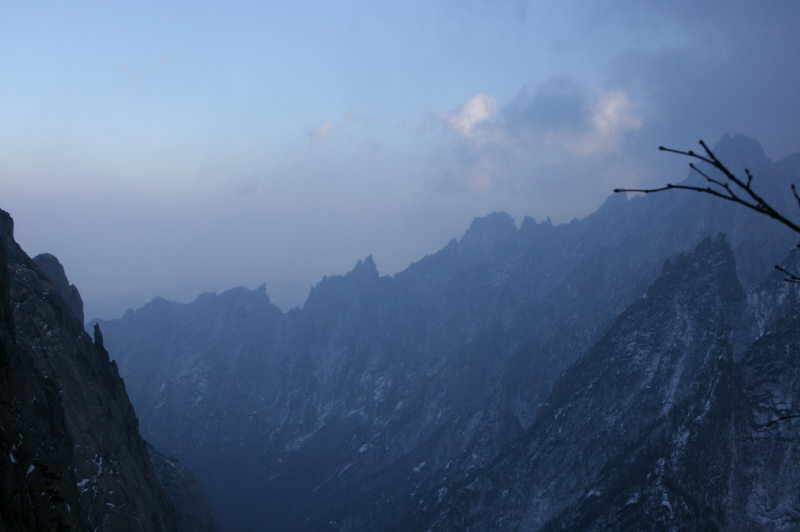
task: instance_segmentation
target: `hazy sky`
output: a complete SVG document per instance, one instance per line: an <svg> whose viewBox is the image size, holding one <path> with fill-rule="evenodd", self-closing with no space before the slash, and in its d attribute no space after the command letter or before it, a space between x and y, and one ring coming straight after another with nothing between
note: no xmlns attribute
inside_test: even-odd
<svg viewBox="0 0 800 532"><path fill-rule="evenodd" d="M0 206L15 217L17 239L31 255L48 250L58 256L87 301L87 316L111 317L158 294L183 300L200 292L265 282L274 299L283 302L325 274L342 273L370 253L383 273L393 273L462 234L473 217L497 210L560 222L590 214L616 186L656 183L685 174L684 162L656 152L658 144L689 148L699 137L713 141L726 131L756 136L773 159L800 150L800 1L641 2L536 1L270 2L144 2L0 2Z"/></svg>

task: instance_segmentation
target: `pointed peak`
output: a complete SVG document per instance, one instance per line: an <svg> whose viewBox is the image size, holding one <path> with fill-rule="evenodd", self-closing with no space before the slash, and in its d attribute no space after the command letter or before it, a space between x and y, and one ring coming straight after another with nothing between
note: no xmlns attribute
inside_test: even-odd
<svg viewBox="0 0 800 532"><path fill-rule="evenodd" d="M84 322L84 305L77 287L70 284L63 267L58 258L49 253L42 253L33 258L35 265L48 281L52 283L67 306L69 312L83 324Z"/></svg>
<svg viewBox="0 0 800 532"><path fill-rule="evenodd" d="M375 277L379 277L379 272L371 254L365 258L357 261L353 269L347 274L348 276L353 275Z"/></svg>
<svg viewBox="0 0 800 532"><path fill-rule="evenodd" d="M94 344L98 350L104 350L104 345L103 336L98 322L95 322L93 328Z"/></svg>
<svg viewBox="0 0 800 532"><path fill-rule="evenodd" d="M660 276L650 289L659 290L676 282L685 290L692 293L699 294L706 292L710 287L726 285L730 288L741 291L732 250L725 234L719 233L714 236L707 237L689 251L681 254L665 262Z"/></svg>
<svg viewBox="0 0 800 532"><path fill-rule="evenodd" d="M14 225L13 218L4 210L0 209L0 238L13 238L13 233Z"/></svg>
<svg viewBox="0 0 800 532"><path fill-rule="evenodd" d="M527 216L522 220L520 227L520 231L525 232L529 232L537 230L548 230L554 228L555 226L552 222L549 216L540 222L537 222L535 218Z"/></svg>
<svg viewBox="0 0 800 532"><path fill-rule="evenodd" d="M605 200L597 210L596 213L606 212L617 209L621 206L627 204L628 198L626 193L611 193Z"/></svg>
<svg viewBox="0 0 800 532"><path fill-rule="evenodd" d="M501 211L494 211L486 216L475 218L461 240L480 239L488 238L493 239L503 239L515 233L517 228L514 220L508 213Z"/></svg>
<svg viewBox="0 0 800 532"><path fill-rule="evenodd" d="M728 166L733 170L740 171L740 167L756 171L770 163L760 142L754 138L741 134L724 134L715 144L713 150L716 155Z"/></svg>

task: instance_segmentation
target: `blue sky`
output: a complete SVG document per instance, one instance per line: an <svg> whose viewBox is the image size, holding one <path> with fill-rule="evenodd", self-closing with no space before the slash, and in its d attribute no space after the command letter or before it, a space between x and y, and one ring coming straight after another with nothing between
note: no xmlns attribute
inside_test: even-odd
<svg viewBox="0 0 800 532"><path fill-rule="evenodd" d="M0 2L0 206L15 216L18 239L29 253L52 252L60 258L87 301L89 313L110 317L157 294L186 300L200 292L263 283L278 302L296 301L321 275L345 272L360 258L372 253L382 273L392 273L459 236L473 217L497 210L561 222L591 213L616 186L654 183L686 173L682 163L655 152L659 143L685 148L701 137L713 141L725 132L741 132L758 138L772 158L799 151L800 74L796 56L800 10L796 2L502 2L498 1L356 2Z"/></svg>

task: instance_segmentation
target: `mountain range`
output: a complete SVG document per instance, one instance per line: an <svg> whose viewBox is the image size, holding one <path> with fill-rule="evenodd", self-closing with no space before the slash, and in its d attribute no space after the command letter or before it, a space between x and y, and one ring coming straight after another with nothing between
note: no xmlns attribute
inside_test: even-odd
<svg viewBox="0 0 800 532"><path fill-rule="evenodd" d="M792 421L800 385L793 358L798 346L797 287L771 274L773 263L797 260L789 252L797 237L764 217L702 195L665 193L644 197L613 196L594 214L561 226L525 218L518 227L509 215L497 212L475 220L460 239L393 276L381 276L371 256L359 261L347 275L326 277L312 289L304 306L284 313L271 303L264 287L202 295L187 305L156 299L118 319L99 322L107 348L118 365L146 439L196 472L222 530L404 530L503 529L544 530L795 529L800 519L798 422ZM749 167L766 197L784 212L796 208L788 186L800 172L800 154L773 163L751 138L726 135L714 150L734 170Z"/></svg>

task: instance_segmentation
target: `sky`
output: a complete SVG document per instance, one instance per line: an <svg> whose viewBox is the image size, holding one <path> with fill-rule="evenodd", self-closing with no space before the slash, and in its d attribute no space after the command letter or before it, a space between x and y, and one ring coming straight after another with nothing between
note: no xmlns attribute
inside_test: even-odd
<svg viewBox="0 0 800 532"><path fill-rule="evenodd" d="M726 132L755 136L773 160L800 151L800 1L484 1L472 0L293 2L244 1L28 2L0 0L0 207L14 217L17 240L31 256L46 251L58 256L85 299L88 317L114 318L158 295L187 302L202 292L266 283L271 298L284 308L302 303L309 286L325 275L346 273L359 259L372 255L382 274L393 274L462 235L473 218L504 209L519 222L525 216L561 223L591 214L617 186L650 186L685 176L685 161L657 152L657 145L691 149L700 138L713 142Z"/></svg>

